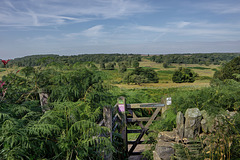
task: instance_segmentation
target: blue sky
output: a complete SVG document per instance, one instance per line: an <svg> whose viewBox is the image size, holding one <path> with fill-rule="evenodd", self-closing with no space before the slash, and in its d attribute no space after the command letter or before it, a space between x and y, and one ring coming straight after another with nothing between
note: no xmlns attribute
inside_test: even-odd
<svg viewBox="0 0 240 160"><path fill-rule="evenodd" d="M240 52L240 1L236 0L203 0L199 1L193 0L0 0L0 59L4 59L13 58L36 54L52 54L67 55L99 53L128 53L149 54L182 53L191 53L232 52Z"/></svg>

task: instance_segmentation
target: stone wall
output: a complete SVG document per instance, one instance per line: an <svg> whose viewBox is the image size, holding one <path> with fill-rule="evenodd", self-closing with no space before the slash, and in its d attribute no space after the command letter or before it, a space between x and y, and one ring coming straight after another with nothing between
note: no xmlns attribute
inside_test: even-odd
<svg viewBox="0 0 240 160"><path fill-rule="evenodd" d="M235 114L238 112L226 112L226 116L221 114L213 117L208 115L206 111L204 110L201 111L197 108L190 108L186 110L185 114L181 113L183 112L178 112L176 118L176 128L173 129L173 131L167 131L161 132L158 134L158 138L157 143L155 148L155 152L153 150L154 160L170 160L172 156L176 158L174 159L184 159L184 157L179 157L180 154L175 150L173 146L176 144L181 144L183 148L186 148L188 152L193 154L196 157L200 156L201 144L200 142L196 140L200 135L201 133L204 134L210 134L214 132L219 128L217 127L223 125L223 118L230 118Z"/></svg>

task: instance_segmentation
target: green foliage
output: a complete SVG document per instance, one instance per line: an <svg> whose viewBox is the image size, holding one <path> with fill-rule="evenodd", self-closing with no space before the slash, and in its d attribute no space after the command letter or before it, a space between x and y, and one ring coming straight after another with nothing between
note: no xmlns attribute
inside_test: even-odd
<svg viewBox="0 0 240 160"><path fill-rule="evenodd" d="M206 70L207 70L212 68L200 67L188 67L186 68L193 69Z"/></svg>
<svg viewBox="0 0 240 160"><path fill-rule="evenodd" d="M57 64L63 64L67 66L70 66L76 63L83 62L93 62L98 64L105 63L121 62L125 61L129 63L131 65L133 61L139 61L141 60L141 56L136 54L85 54L69 56L62 56L50 54L48 55L36 55L28 56L20 58L15 58L14 60L10 61L9 65L10 67L15 65L16 66L22 67L31 66L45 66Z"/></svg>
<svg viewBox="0 0 240 160"><path fill-rule="evenodd" d="M138 61L134 61L132 66L135 68L138 68L139 66L139 62Z"/></svg>
<svg viewBox="0 0 240 160"><path fill-rule="evenodd" d="M10 101L8 102L13 102L22 101L21 98L22 97L28 95L25 93L29 93L31 90L32 89L30 85L27 80L27 79L24 78L12 73L2 77L3 81L5 81L8 86L7 87L7 93L5 95L5 100Z"/></svg>
<svg viewBox="0 0 240 160"><path fill-rule="evenodd" d="M158 78L157 74L153 69L149 68L145 69L140 67L136 68L133 71L129 73L124 77L124 81L129 84L130 83L140 84L143 83L158 83L159 78Z"/></svg>
<svg viewBox="0 0 240 160"><path fill-rule="evenodd" d="M84 103L80 102L72 103L74 102L67 102L63 103L54 103L53 109L49 111L41 118L40 123L56 125L62 129L57 139L57 144L62 153L56 156L59 159L74 159L77 157L81 159L86 159L84 158L90 157L94 159L101 159L100 155L103 149L106 149L109 153L112 149L110 140L104 137L100 137L99 135L108 132L108 129L103 127L98 126L95 122L100 112L100 108L93 110L89 106Z"/></svg>
<svg viewBox="0 0 240 160"><path fill-rule="evenodd" d="M49 79L49 83L52 84L46 87L50 92L50 100L55 101L66 101L64 100L71 101L76 101L79 99L84 97L85 93L88 89L91 86L96 83L100 81L100 77L97 76L93 74L93 72L83 68L84 69L67 72L59 72L54 74L56 75L50 78Z"/></svg>
<svg viewBox="0 0 240 160"><path fill-rule="evenodd" d="M119 72L122 73L126 72L127 70L127 66L123 63L118 63L119 68Z"/></svg>
<svg viewBox="0 0 240 160"><path fill-rule="evenodd" d="M199 53L197 54L176 54L160 55L156 56L156 55L150 57L150 60L159 63L167 62L169 63L186 64L204 64L207 66L210 64L219 65L226 61L229 61L240 55L239 53L209 53L207 54Z"/></svg>
<svg viewBox="0 0 240 160"><path fill-rule="evenodd" d="M104 149L106 154L114 150L112 144L108 138L99 136L107 133L109 129L101 127L96 124L100 117L102 112L100 107L107 104L111 104L111 94L108 94L109 87L103 86L98 74L93 71L95 67L90 63L73 65L76 70L64 70L51 64L47 68L37 67L39 68L27 67L23 69L21 77L15 74L11 73L2 78L8 84L7 91L4 101L0 101L0 159L84 159L88 158L93 159L102 159L102 153ZM48 92L50 96L49 102L49 106L52 110L47 111L43 115L39 102L38 91L40 89ZM65 102L68 101L76 101L81 99L86 102ZM50 103L52 101L57 101L60 103ZM96 99L97 95L100 99Z"/></svg>
<svg viewBox="0 0 240 160"><path fill-rule="evenodd" d="M100 64L100 69L105 69L105 65L102 61Z"/></svg>
<svg viewBox="0 0 240 160"><path fill-rule="evenodd" d="M216 71L214 75L215 80L216 78L222 80L229 79L233 79L239 81L239 78L236 77L236 74L240 74L240 57L237 57L235 58L229 62L224 65L220 71Z"/></svg>
<svg viewBox="0 0 240 160"><path fill-rule="evenodd" d="M93 71L98 70L97 66L92 62L77 62L73 64L72 68L78 70L84 68L89 69L87 70Z"/></svg>
<svg viewBox="0 0 240 160"><path fill-rule="evenodd" d="M170 65L166 62L164 62L163 65L164 68L168 68L169 66Z"/></svg>
<svg viewBox="0 0 240 160"><path fill-rule="evenodd" d="M114 142L113 146L108 138L101 136L110 132L107 128L98 126L97 123L102 117L102 107L106 105L114 105L118 96L125 96L128 103L160 102L163 95L172 97L173 101L172 105L162 116L160 121L155 121L150 128L149 137L154 144L157 136L157 131L171 130L175 125L175 119L177 111L185 112L187 108L197 107L201 110L205 109L210 115L215 114L227 109L230 111L239 111L240 107L240 83L233 80L217 81L211 87L199 89L185 88L153 89L136 89L126 90L104 84L102 80L107 81L118 78L118 70L109 70L99 71L94 64L102 62L107 64L117 62L120 70L122 64L123 70L127 67L131 67L135 61L140 61L139 56L114 54L104 58L104 55L97 56L93 56L95 63L89 62L93 57L86 55L72 56L74 57L52 55L55 59L47 57L41 62L34 61L36 57L26 57L29 61L33 58L32 63L22 64L25 61L16 60L13 64L25 66L43 65L39 67L26 67L18 75L11 73L3 77L2 81L6 82L7 90L6 95L0 103L0 159L90 159L102 159L104 150L106 154L116 150L121 150L121 141L118 134L114 133ZM226 121L229 131L227 134L223 134L225 129L220 130L213 139L230 137L224 141L218 142L217 148L212 148L219 158L220 152L215 152L222 144L226 145L232 143L230 148L230 156L234 158L239 157L239 135L240 117L238 113L232 121ZM127 71L126 82L138 84L152 82L158 82L159 79L154 69L137 67L131 71ZM43 113L39 103L39 90L44 90L50 95L49 104L48 104L51 109ZM137 116L150 116L154 110L150 109L136 111ZM174 71L158 71L159 75L170 76ZM195 74L188 67L183 74ZM239 73L232 74L237 81L239 78ZM151 158L152 154L145 152L146 157ZM203 70L208 68L201 67L199 68L193 68ZM217 141L212 140L213 147ZM187 80L188 76L182 76ZM207 79L210 77L198 77ZM231 135L237 136L231 139ZM188 55L184 57L192 57Z"/></svg>
<svg viewBox="0 0 240 160"><path fill-rule="evenodd" d="M1 72L7 71L4 69L0 69L0 73Z"/></svg>
<svg viewBox="0 0 240 160"><path fill-rule="evenodd" d="M158 132L161 131L171 131L175 126L176 128L176 114L177 114L175 109L172 107L165 111L163 115L162 115L160 120L158 121L154 121L152 127L151 125L151 130L158 131Z"/></svg>
<svg viewBox="0 0 240 160"><path fill-rule="evenodd" d="M200 160L204 159L204 157L202 151L201 143L199 144L195 142L196 141L190 141L189 144L185 145L180 143L178 144L174 144L173 149L174 147L175 153L175 154L171 156L171 160L183 159L190 160ZM199 145L201 146L199 148L198 144ZM193 147L192 151L191 148L191 147Z"/></svg>
<svg viewBox="0 0 240 160"><path fill-rule="evenodd" d="M233 81L227 81L225 82L219 83L219 85L201 89L190 91L185 92L179 91L172 95L172 99L174 99L173 104L177 109L179 111L185 112L187 108L191 108L196 107L200 109L201 110L205 110L210 114L216 114L223 110L238 111L239 111L240 101L239 102L240 96L240 91L239 93L240 86L239 82Z"/></svg>
<svg viewBox="0 0 240 160"><path fill-rule="evenodd" d="M240 121L239 117L239 113L237 113L233 116L229 116L227 112L220 114L219 114L215 117L215 121L216 119L219 120L215 124L216 130L213 131L213 133L202 137L202 142L205 147L203 151L206 158L215 159L238 159L239 157L239 144L240 140L239 133L239 129L240 129L238 125Z"/></svg>
<svg viewBox="0 0 240 160"><path fill-rule="evenodd" d="M195 79L197 80L212 80L212 78L208 76L200 76Z"/></svg>
<svg viewBox="0 0 240 160"><path fill-rule="evenodd" d="M180 67L179 69L174 72L172 79L173 82L178 83L182 83L186 82L189 83L193 83L195 81L195 77L197 77L197 74L190 69L186 68L184 68Z"/></svg>
<svg viewBox="0 0 240 160"><path fill-rule="evenodd" d="M115 63L108 63L105 67L106 70L114 70Z"/></svg>
<svg viewBox="0 0 240 160"><path fill-rule="evenodd" d="M37 103L33 102L26 102L20 105L5 104L1 105L0 114L0 144L1 142L0 151L1 149L0 159L54 159L77 159L75 158L84 159L88 158L95 159L101 159L103 150L107 153L113 150L110 140L107 138L99 136L99 135L108 133L108 128L98 126L95 122L101 112L99 108L93 110L86 103L78 102L52 103L52 110L48 111L44 114L41 113L41 110Z"/></svg>

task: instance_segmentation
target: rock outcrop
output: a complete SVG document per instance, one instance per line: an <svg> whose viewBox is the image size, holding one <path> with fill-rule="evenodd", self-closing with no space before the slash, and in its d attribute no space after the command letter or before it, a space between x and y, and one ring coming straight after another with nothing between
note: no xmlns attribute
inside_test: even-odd
<svg viewBox="0 0 240 160"><path fill-rule="evenodd" d="M180 137L178 138L182 140L184 136L185 125L184 122L184 116L182 112L178 112L176 118L176 125L177 135Z"/></svg>
<svg viewBox="0 0 240 160"><path fill-rule="evenodd" d="M174 154L174 147L173 149L174 144L176 144L175 140L176 136L176 130L169 132L168 131L160 132L158 135L158 140L155 149L155 151L153 151L154 159L155 160L170 160L172 155Z"/></svg>
<svg viewBox="0 0 240 160"><path fill-rule="evenodd" d="M199 109L197 108L190 108L186 110L185 115L185 124L184 137L187 138L194 138L199 135L200 131L202 116L202 115Z"/></svg>

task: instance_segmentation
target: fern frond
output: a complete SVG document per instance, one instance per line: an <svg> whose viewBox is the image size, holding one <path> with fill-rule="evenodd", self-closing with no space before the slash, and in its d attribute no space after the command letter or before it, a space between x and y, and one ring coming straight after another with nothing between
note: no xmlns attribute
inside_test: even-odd
<svg viewBox="0 0 240 160"><path fill-rule="evenodd" d="M26 107L22 106L16 106L18 107L14 107L12 110L12 111L16 116L20 116L21 117L28 113L29 112L31 112L31 110Z"/></svg>
<svg viewBox="0 0 240 160"><path fill-rule="evenodd" d="M109 138L100 136L96 136L98 137L95 137L81 141L81 143L79 140L80 145L87 146L89 150L90 149L94 149L96 153L94 154L98 154L98 156L102 155L103 151L106 155L112 152L115 152L115 150L113 146L112 147L112 143Z"/></svg>
<svg viewBox="0 0 240 160"><path fill-rule="evenodd" d="M32 126L27 128L27 132L31 135L33 135L31 134L41 136L43 137L48 136L52 136L57 134L60 133L60 129L57 125L47 124L36 124Z"/></svg>
<svg viewBox="0 0 240 160"><path fill-rule="evenodd" d="M84 140L85 139L88 137L97 136L97 135L109 132L109 129L105 127L101 127L97 124L93 122L86 120L83 120L79 121L75 123L69 128L70 134L71 136L75 136L73 135L80 133L78 134L82 134Z"/></svg>
<svg viewBox="0 0 240 160"><path fill-rule="evenodd" d="M36 120L43 114L36 112L31 111L29 112L22 117L21 119L24 120Z"/></svg>
<svg viewBox="0 0 240 160"><path fill-rule="evenodd" d="M7 121L6 119L2 125L2 131L6 131L5 130L7 131L14 127L14 122L13 121L8 119Z"/></svg>
<svg viewBox="0 0 240 160"><path fill-rule="evenodd" d="M0 113L0 120L3 121L10 118L9 114L5 113Z"/></svg>

